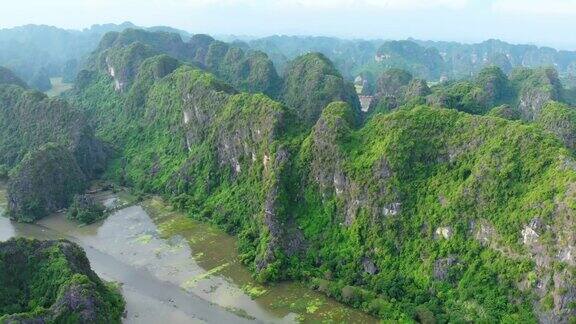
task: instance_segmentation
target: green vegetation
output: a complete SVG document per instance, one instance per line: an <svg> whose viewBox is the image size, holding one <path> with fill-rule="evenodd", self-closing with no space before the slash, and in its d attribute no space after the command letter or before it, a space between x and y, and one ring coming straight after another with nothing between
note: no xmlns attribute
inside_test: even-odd
<svg viewBox="0 0 576 324"><path fill-rule="evenodd" d="M378 96L393 97L403 97L404 87L408 86L413 79L412 75L404 70L395 68L387 70L381 74L377 81L376 92Z"/></svg>
<svg viewBox="0 0 576 324"><path fill-rule="evenodd" d="M466 78L477 74L486 66L497 66L507 74L513 69L521 67L536 68L553 65L559 71L561 79L570 87L574 87L575 83L573 70L576 62L576 53L572 51L565 51L531 45L511 44L493 39L474 44L464 44L453 42L409 40L405 41L364 40L350 40L326 37L272 36L248 41L250 47L267 53L281 72L288 62L305 53L318 52L327 56L348 80L352 80L359 75L365 76L369 74L376 76L390 68L404 69L416 77L436 81L443 77L455 80Z"/></svg>
<svg viewBox="0 0 576 324"><path fill-rule="evenodd" d="M331 85L345 85L325 57L311 53L293 62L287 71L284 95L288 108L261 94L240 93L205 71L186 65L171 64L165 73L152 73L167 57L153 57L142 63L131 88L115 92L112 79L97 72L85 72L81 87L77 87L72 99L97 123L97 134L118 148L118 154L105 175L140 191L162 194L178 208L199 219L209 221L238 236L241 258L260 280L307 280L318 290L387 320L486 321L534 322L541 316L552 316L560 321L570 315L562 310L534 310L532 288L523 291L516 284L525 280L526 273L564 276L569 283L570 272L555 272L554 262L569 267L564 261L540 262L557 258L548 251L568 249L571 241L561 239L575 228L571 211L557 206L573 206L575 197L566 191L576 179L571 155L560 142L537 126L489 116L472 115L454 110L418 106L429 91L421 81L409 79L400 83L404 93L418 94L409 106L384 114L375 113L363 126L358 123L358 109L345 102L329 103L340 98ZM514 102L514 90L526 82L517 77L509 81L498 68L488 68L473 81L434 87L431 94L448 93L453 102L449 107L482 114L498 103ZM522 241L524 229L535 221L543 226L536 228L546 248L534 250ZM549 283L543 289L551 293L561 288ZM506 110L503 106L492 113L499 116Z"/></svg>
<svg viewBox="0 0 576 324"><path fill-rule="evenodd" d="M0 165L0 180L7 180L9 176L9 172L10 170L8 166L4 165Z"/></svg>
<svg viewBox="0 0 576 324"><path fill-rule="evenodd" d="M34 73L34 74L29 82L31 87L42 92L45 92L51 89L52 87L50 80L50 76L47 70L43 68Z"/></svg>
<svg viewBox="0 0 576 324"><path fill-rule="evenodd" d="M340 74L329 60L324 55L316 53L312 53L301 56L295 60L287 67L283 90L282 100L289 107L295 109L306 125L312 125L318 118L323 108L332 101L344 101L350 103L359 112L359 102L352 85L345 82Z"/></svg>
<svg viewBox="0 0 576 324"><path fill-rule="evenodd" d="M389 41L382 44L376 53L376 61L374 65L382 70L386 69L395 68L404 69L422 78L435 80L439 79L444 69L445 62L435 48L424 48L411 41Z"/></svg>
<svg viewBox="0 0 576 324"><path fill-rule="evenodd" d="M116 83L115 88L122 91L129 88L138 71L141 62L145 59L158 54L166 54L177 59L200 66L208 70L240 90L255 92L261 92L275 97L280 89L281 81L272 63L264 53L253 51L246 52L242 49L223 42L217 41L206 35L194 35L189 42L184 42L179 34L160 31L152 32L139 29L128 29L122 32L112 32L105 35L89 62L91 67L107 73L115 79Z"/></svg>
<svg viewBox="0 0 576 324"><path fill-rule="evenodd" d="M86 196L78 196L86 188L86 180L100 175L134 189L137 195L151 193L163 195L175 207L200 220L209 221L238 236L240 257L259 281L302 280L320 292L391 322L565 322L576 316L574 286L575 181L574 138L576 117L572 108L554 101L571 101L555 69L513 69L506 52L492 50L466 73L474 78L431 85L413 76L436 79L461 73L456 49L446 48L442 51L411 41L359 43L350 52L371 52L354 64L332 62L321 53L310 53L285 61L284 78L280 78L267 55L247 49L244 43L227 44L199 34L185 41L180 34L132 29L106 34L78 77L74 89L66 94L72 104L29 90L10 71L0 70L0 177L12 171L9 189L9 214L20 221L32 221L72 203L68 217L87 224L102 217L102 207ZM110 317L95 320L118 322L119 301L85 270L82 277L65 269L66 260L54 248L48 252L58 258L54 264L43 259L23 272L4 260L0 268L23 273L0 289L0 314L29 313L33 316L52 316L47 322L73 321L84 315L53 315L52 306L71 290L92 294ZM376 97L376 108L362 117L355 89L335 67L362 73L361 90ZM316 302L299 305L303 312L314 313L321 307ZM259 287L243 287L253 297L266 293ZM115 151L109 165L102 139ZM145 234L134 241L145 246L153 238ZM193 287L202 277L192 277L182 287ZM208 271L206 275L224 270L228 263ZM276 59L286 49L276 48ZM364 84L364 80L377 80L375 85ZM25 246L39 243L12 243Z"/></svg>
<svg viewBox="0 0 576 324"><path fill-rule="evenodd" d="M536 122L544 128L554 134L563 142L565 146L572 150L576 150L576 110L563 104L555 102L550 102L544 106Z"/></svg>
<svg viewBox="0 0 576 324"><path fill-rule="evenodd" d="M549 68L542 68L532 70L524 68L512 71L510 78L510 82L517 92L517 96L518 108L521 113L523 119L531 121L537 119L539 113L541 109L548 101L555 100L563 100L563 89L556 70Z"/></svg>
<svg viewBox="0 0 576 324"><path fill-rule="evenodd" d="M108 33L102 40L96 52L93 53L88 65L91 69L110 76L114 81L114 89L120 92L131 91L140 93L127 96L138 106L144 105L142 101L147 94L146 87L132 87L138 78L145 85L149 85L151 79L144 78L151 68L146 64L141 64L147 60L159 61L158 55L165 54L205 69L237 89L254 93L263 93L273 98L279 97L287 106L297 110L302 119L309 125L315 122L324 106L333 101L340 100L348 102L359 109L359 102L352 85L346 82L330 61L325 56L316 53L305 55L290 63L283 81L278 75L272 63L264 53L252 51L247 52L240 48L213 39L205 35L195 35L185 44L178 35L161 32L151 32L133 29L128 29L121 33ZM82 71L77 82L77 87L82 88L89 75ZM177 67L177 63L171 63L159 77L171 72ZM91 102L84 105L95 105Z"/></svg>
<svg viewBox="0 0 576 324"><path fill-rule="evenodd" d="M475 117L453 111L420 107L374 117L362 130L345 132L330 146L326 146L327 131L310 136L310 147L301 159L313 161L309 177L311 184L320 178L319 190L307 190L295 217L311 245L307 250L310 266L323 259L322 264L315 272L318 277L329 272L330 281L314 279L314 286L321 291L386 318L399 319L415 316L416 309L426 308L434 313L438 322L453 321L483 320L494 322L512 318L534 321L529 299L514 288L515 283L521 281L526 271L534 266L528 255L512 259L513 253L500 253L484 247L474 237L480 219L489 222L504 244L514 251L523 251L517 243L523 225L536 216L552 221L554 210L526 209L527 204L548 201L550 194L560 198L576 174L563 168L563 159L568 153L536 128L485 117ZM457 262L447 262L448 279L434 273L446 258L456 258ZM451 230L448 238L438 237L437 229L448 226ZM524 302L510 303L504 296L517 296ZM286 260L290 267L301 267L300 261ZM378 272L369 269L372 262Z"/></svg>
<svg viewBox="0 0 576 324"><path fill-rule="evenodd" d="M61 77L55 77L57 78L52 78L50 79L51 87L47 92L46 90L46 95L50 97L55 97L59 96L72 89L73 88L73 84L64 82L63 78Z"/></svg>
<svg viewBox="0 0 576 324"><path fill-rule="evenodd" d="M486 114L487 116L498 117L505 119L512 120L518 120L521 118L520 113L516 110L510 107L510 105L505 104L493 108Z"/></svg>
<svg viewBox="0 0 576 324"><path fill-rule="evenodd" d="M94 130L83 113L71 107L65 100L57 98L49 98L44 94L24 88L10 76L9 83L0 85L0 178L7 179L9 170L13 170L9 188L10 201L9 208L11 217L20 221L31 222L59 209L67 207L73 195L83 190L86 186L86 181L99 176L106 167L108 151L102 142L94 137Z"/></svg>
<svg viewBox="0 0 576 324"><path fill-rule="evenodd" d="M5 323L23 322L66 323L88 322L95 323L121 323L121 317L124 310L124 302L117 288L101 281L91 269L87 258L82 249L73 243L66 241L42 241L22 239L13 239L6 242L0 242L0 322Z"/></svg>
<svg viewBox="0 0 576 324"><path fill-rule="evenodd" d="M384 71L377 80L377 85L374 94L377 101L375 108L371 109L365 117L368 119L373 115L379 113L384 113L403 105L413 106L414 105L422 104L426 101L426 97L432 93L426 82L420 79L414 79L411 74L403 70L394 68Z"/></svg>
<svg viewBox="0 0 576 324"><path fill-rule="evenodd" d="M437 107L450 108L476 115L490 115L512 120L521 119L528 121L535 121L542 109L549 101L558 100L566 102L570 100L558 78L556 71L552 69L538 69L534 70L522 68L513 70L509 76L505 75L501 69L495 66L488 66L481 70L473 80L449 81L435 84L430 89L424 80L413 79L412 75L404 70L392 69L384 71L378 79L374 95L377 102L374 108L369 111L368 117L376 113L387 112L400 106L413 107L424 104Z"/></svg>
<svg viewBox="0 0 576 324"><path fill-rule="evenodd" d="M0 85L15 85L23 88L27 88L27 85L10 70L1 66L0 67Z"/></svg>
<svg viewBox="0 0 576 324"><path fill-rule="evenodd" d="M359 74L358 68L374 60L374 56L378 47L383 41L352 40L348 40L326 37L309 37L287 36L271 36L263 38L249 41L249 47L265 52L270 57L279 71L284 71L289 61L306 53L315 52L321 53L330 59L338 68L346 79L352 79Z"/></svg>
<svg viewBox="0 0 576 324"><path fill-rule="evenodd" d="M516 93L512 87L506 75L497 67L492 66L483 69L473 81L468 81L464 80L451 83L438 85L432 88L433 93L429 100L433 104L438 106L447 107L474 114L485 114L494 106L513 102Z"/></svg>
<svg viewBox="0 0 576 324"><path fill-rule="evenodd" d="M126 22L121 24L110 24L96 25L80 30L63 29L51 26L31 24L12 28L4 28L0 30L0 66L4 66L14 71L16 75L28 83L32 87L40 91L50 90L49 78L62 77L65 83L73 82L80 69L84 66L86 57L97 47L100 40L107 32L116 31L122 31L128 28L139 28L132 23ZM149 28L142 28L151 31L160 31L177 33L186 38L191 37L188 33L171 28L158 26Z"/></svg>
<svg viewBox="0 0 576 324"><path fill-rule="evenodd" d="M16 166L29 151L49 142L57 143L69 148L85 174L91 177L96 176L104 170L106 158L105 149L101 142L94 138L93 130L82 113L72 107L63 99L49 98L40 92L27 90L19 86L11 85L0 85L0 163L10 167Z"/></svg>
<svg viewBox="0 0 576 324"><path fill-rule="evenodd" d="M76 220L82 224L90 224L100 219L104 216L104 206L98 202L92 197L88 195L76 195L73 199L72 203L69 208L67 213L67 217L72 220Z"/></svg>
<svg viewBox="0 0 576 324"><path fill-rule="evenodd" d="M69 151L65 148L52 143L48 143L29 153L17 167L14 175L10 180L8 190L9 214L12 219L24 222L33 222L69 205L74 195L84 191L87 185L86 177Z"/></svg>

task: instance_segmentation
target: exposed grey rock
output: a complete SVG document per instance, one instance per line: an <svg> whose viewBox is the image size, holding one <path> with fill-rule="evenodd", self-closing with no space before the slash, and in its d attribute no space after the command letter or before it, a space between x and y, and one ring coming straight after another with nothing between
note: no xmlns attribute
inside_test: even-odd
<svg viewBox="0 0 576 324"><path fill-rule="evenodd" d="M435 232L435 238L438 239L442 238L444 239L448 239L452 237L452 228L448 226L444 226L446 227L438 227Z"/></svg>
<svg viewBox="0 0 576 324"><path fill-rule="evenodd" d="M436 260L434 264L433 275L434 279L438 280L445 281L449 279L450 270L458 263L458 259L453 256L448 256L450 257L443 258Z"/></svg>
<svg viewBox="0 0 576 324"><path fill-rule="evenodd" d="M425 97L431 94L431 90L428 86L426 81L421 79L413 79L407 87L405 91L404 96L405 100L408 100L419 97Z"/></svg>
<svg viewBox="0 0 576 324"><path fill-rule="evenodd" d="M525 226L523 230L522 231L523 243L527 245L532 245L537 243L543 226L541 220L537 218L536 218L532 220L531 220L529 224Z"/></svg>
<svg viewBox="0 0 576 324"><path fill-rule="evenodd" d="M387 206L383 208L382 214L385 216L394 216L400 213L401 209L401 203L396 202L394 203L388 204Z"/></svg>
<svg viewBox="0 0 576 324"><path fill-rule="evenodd" d="M295 255L303 250L306 245L305 239L303 234L292 219L283 219L278 213L279 204L283 203L279 201L280 191L284 189L280 181L281 175L290 156L289 151L281 147L276 154L272 168L278 173L272 180L272 185L268 190L263 210L263 222L270 235L267 247L263 254L257 257L255 261L256 267L259 271L265 268L275 260L275 251L279 248L289 256Z"/></svg>
<svg viewBox="0 0 576 324"><path fill-rule="evenodd" d="M361 107L361 111L365 113L370 111L373 107L375 102L375 100L374 96L366 95L359 95L359 99Z"/></svg>
<svg viewBox="0 0 576 324"><path fill-rule="evenodd" d="M351 129L347 121L339 117L328 120L323 114L316 124L312 133L312 142L313 158L311 172L312 180L318 183L322 197L328 199L334 196L343 202L342 206L338 208L338 215L343 218L342 225L349 226L353 224L360 210L364 209L369 211L375 221L381 217L398 215L401 210L401 204L396 193L390 189L389 182L393 174L387 159L383 157L375 161L372 167L372 173L376 183L375 191L371 192L364 186L351 180L342 167L346 157L340 151L338 141Z"/></svg>
<svg viewBox="0 0 576 324"><path fill-rule="evenodd" d="M17 169L15 176L11 178L8 188L8 202L9 214L12 219L24 222L32 222L60 209L68 207L74 195L82 192L87 187L87 179L74 158L66 148L53 144L48 144L32 152L26 157Z"/></svg>
<svg viewBox="0 0 576 324"><path fill-rule="evenodd" d="M531 74L521 81L522 83L519 95L519 100L518 109L521 113L522 119L530 121L537 119L543 107L550 101L556 101L561 99L562 86L559 80L557 72L553 69L542 69L540 70L533 70L528 73Z"/></svg>
<svg viewBox="0 0 576 324"><path fill-rule="evenodd" d="M23 277L17 279L26 280L30 285L38 284L37 280L50 280L57 284L56 288L58 293L51 297L49 293L44 296L32 296L27 298L42 298L43 308L40 312L37 307L18 314L3 314L2 323L58 323L62 322L87 323L118 323L120 320L119 316L125 306L117 300L112 300L110 288L105 285L91 268L88 260L83 250L77 245L66 240L54 241L47 241L29 240L19 238L0 243L0 264L11 264L12 269L0 269L4 271L19 271ZM37 264L48 266L57 261L63 272L59 275L44 271L42 278L35 278L34 273L39 270ZM4 274L1 278L11 278ZM64 264L60 264L60 260L64 260Z"/></svg>
<svg viewBox="0 0 576 324"><path fill-rule="evenodd" d="M362 265L365 272L372 275L376 274L380 271L379 270L375 264L370 258L366 257L364 257L362 261Z"/></svg>
<svg viewBox="0 0 576 324"><path fill-rule="evenodd" d="M522 115L523 119L527 120L531 120L535 119L538 115L543 106L550 101L555 99L552 95L548 93L542 92L538 89L531 89L524 92L519 99L519 103L518 108Z"/></svg>
<svg viewBox="0 0 576 324"><path fill-rule="evenodd" d="M489 222L484 220L479 221L472 224L474 237L483 245L488 246L494 239L497 234L494 228Z"/></svg>

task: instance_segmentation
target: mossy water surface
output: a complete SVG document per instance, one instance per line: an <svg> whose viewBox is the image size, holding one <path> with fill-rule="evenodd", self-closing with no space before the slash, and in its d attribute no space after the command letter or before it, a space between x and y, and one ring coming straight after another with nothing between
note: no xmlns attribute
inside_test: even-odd
<svg viewBox="0 0 576 324"><path fill-rule="evenodd" d="M68 234L91 246L97 246L99 250L122 260L126 263L144 268L163 281L178 285L184 291L221 306L229 312L248 320L258 320L278 322L358 322L366 323L377 322L374 318L315 292L300 283L279 283L272 285L264 285L257 283L239 259L236 239L211 225L193 220L178 212L158 198L150 198L142 203L143 209L138 205L121 208L106 219L87 226L79 226L58 213L40 221L40 226L12 223L7 218L5 226L12 231L1 237L23 236L45 238L47 228ZM133 308L132 298L142 302L142 297L127 287L123 287L128 304L128 323L149 317L148 311ZM98 200L108 203L122 206L134 200L129 193L122 191L117 193L103 192L96 194ZM175 318L175 322L186 322L185 314L180 314L181 321ZM0 198L5 200L2 189L0 184ZM174 312L185 311L175 307ZM136 312L140 315L134 318Z"/></svg>
<svg viewBox="0 0 576 324"><path fill-rule="evenodd" d="M266 313L273 319L291 322L357 322L366 323L377 322L376 319L311 290L302 283L285 282L268 285L263 285L254 280L247 268L242 264L237 251L237 239L225 233L214 226L194 220L177 211L157 196L143 202L143 206L157 226L159 236L167 241L185 243L196 263L205 270L201 273L186 280L181 286L186 290L201 294L210 300L227 308L239 310L246 313L245 316L262 319L259 314Z"/></svg>

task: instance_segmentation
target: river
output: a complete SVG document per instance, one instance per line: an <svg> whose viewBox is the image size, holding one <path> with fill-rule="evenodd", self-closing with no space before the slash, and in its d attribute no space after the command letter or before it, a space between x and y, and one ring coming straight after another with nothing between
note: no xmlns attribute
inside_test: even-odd
<svg viewBox="0 0 576 324"><path fill-rule="evenodd" d="M158 198L151 198L138 205L121 208L103 221L87 226L80 226L66 219L63 214L55 214L41 220L35 224L19 224L1 216L6 208L5 186L0 184L0 241L15 237L46 239L65 238L77 243L84 248L94 270L105 280L120 282L127 305L127 316L124 323L230 323L257 322L268 323L323 322L374 323L376 319L313 291L299 283L281 283L264 286L254 281L248 271L240 262L237 254L235 238L208 224L192 220L171 208ZM129 199L127 194L99 193L99 199L110 207L126 203Z"/></svg>

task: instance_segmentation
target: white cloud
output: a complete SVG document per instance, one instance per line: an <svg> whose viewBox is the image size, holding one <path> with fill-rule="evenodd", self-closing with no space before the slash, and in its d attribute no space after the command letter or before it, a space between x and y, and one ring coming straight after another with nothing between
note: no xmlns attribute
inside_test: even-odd
<svg viewBox="0 0 576 324"><path fill-rule="evenodd" d="M526 14L539 16L546 15L572 15L576 14L576 0L548 0L544 1L540 0L496 0L492 5L492 10L496 12L508 14Z"/></svg>
<svg viewBox="0 0 576 324"><path fill-rule="evenodd" d="M397 10L411 10L420 9L443 8L458 9L466 6L470 0L169 0L164 2L175 4L186 4L187 6L198 7L221 6L219 7L234 6L255 6L279 8L293 7L316 8L334 9L351 8L375 8Z"/></svg>
<svg viewBox="0 0 576 324"><path fill-rule="evenodd" d="M386 9L399 10L427 9L439 7L446 8L461 8L465 7L469 0L285 0L285 2L291 2L300 4L309 7L328 7L333 8L352 7L373 7Z"/></svg>
<svg viewBox="0 0 576 324"><path fill-rule="evenodd" d="M129 5L142 6L164 6L194 8L233 8L237 7L272 8L280 9L285 8L328 9L371 9L408 10L420 10L437 8L454 9L462 9L473 0L53 0L49 1L43 0L26 0L30 3L41 6L51 6L60 7L65 6L79 8L107 8L124 7Z"/></svg>

